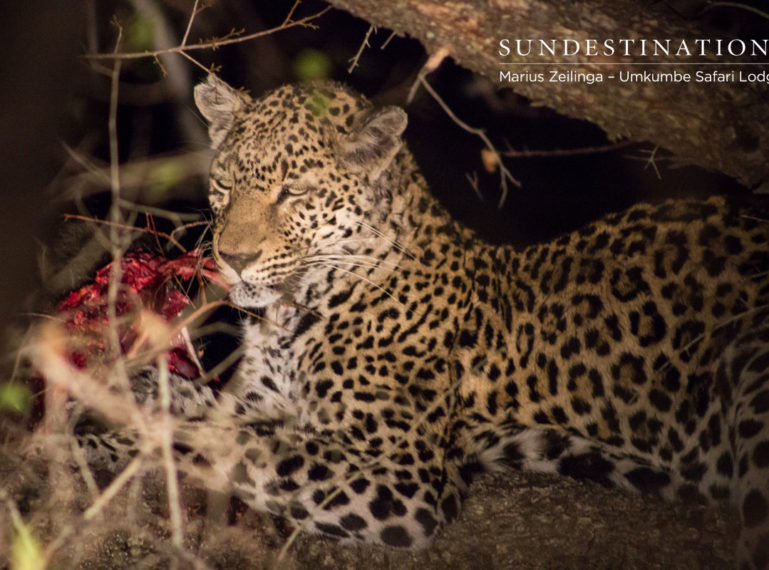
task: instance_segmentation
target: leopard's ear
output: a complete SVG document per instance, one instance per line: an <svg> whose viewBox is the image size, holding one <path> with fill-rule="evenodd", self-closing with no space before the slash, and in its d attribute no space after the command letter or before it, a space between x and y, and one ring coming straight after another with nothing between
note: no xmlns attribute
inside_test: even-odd
<svg viewBox="0 0 769 570"><path fill-rule="evenodd" d="M235 113L244 107L251 100L246 94L236 91L211 73L206 81L197 85L194 90L194 98L196 105L201 113L209 122L209 135L213 149L218 148L232 127Z"/></svg>
<svg viewBox="0 0 769 570"><path fill-rule="evenodd" d="M341 143L339 150L341 162L348 168L354 172L359 172L367 175L370 182L375 182L390 164L402 146L401 136L407 125L407 115L403 109L393 106L388 106L374 113L350 132Z"/></svg>

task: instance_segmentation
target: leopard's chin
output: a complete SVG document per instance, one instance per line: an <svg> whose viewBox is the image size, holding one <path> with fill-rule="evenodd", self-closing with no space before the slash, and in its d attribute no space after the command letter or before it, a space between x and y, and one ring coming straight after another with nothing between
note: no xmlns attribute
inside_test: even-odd
<svg viewBox="0 0 769 570"><path fill-rule="evenodd" d="M229 294L230 300L239 307L252 309L266 307L285 297L280 286L260 286L249 284L243 281L239 282L231 286Z"/></svg>

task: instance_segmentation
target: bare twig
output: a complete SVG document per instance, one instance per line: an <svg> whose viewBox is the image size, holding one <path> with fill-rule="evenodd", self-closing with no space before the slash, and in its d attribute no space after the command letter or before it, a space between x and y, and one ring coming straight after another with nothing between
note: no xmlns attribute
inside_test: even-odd
<svg viewBox="0 0 769 570"><path fill-rule="evenodd" d="M161 404L162 426L160 433L163 462L166 474L166 484L168 492L168 502L171 520L172 538L172 545L181 550L183 546L183 535L181 511L176 466L173 456L173 421L170 413L171 397L167 356L161 353L156 360L156 367L158 371L158 386Z"/></svg>
<svg viewBox="0 0 769 570"><path fill-rule="evenodd" d="M65 332L57 324L46 325L40 329L38 339L26 349L36 368L49 383L67 393L90 408L99 410L110 421L119 425L130 425L143 433L147 432L146 423L136 403L132 398L126 399L87 373L72 366L65 356L66 350Z"/></svg>
<svg viewBox="0 0 769 570"><path fill-rule="evenodd" d="M114 60L109 101L108 132L109 144L111 202L109 216L111 223L109 237L110 247L113 259L107 296L108 300L108 315L109 351L112 356L119 356L120 344L117 323L117 301L121 278L122 264L122 249L118 246L119 238L117 226L123 222L119 203L120 195L120 182L117 125L117 114L120 70L123 63L119 60ZM121 360L116 358L117 368L116 380L126 389L130 389L130 384ZM114 50L117 54L122 38L122 27L115 21L118 32Z"/></svg>
<svg viewBox="0 0 769 570"><path fill-rule="evenodd" d="M195 0L190 17L188 21L186 29L184 35L180 44L180 46L185 46L187 42L194 20L198 13L205 9L205 7L199 9L199 0Z"/></svg>
<svg viewBox="0 0 769 570"><path fill-rule="evenodd" d="M77 465L80 473L83 478L92 501L98 500L99 490L92 473L88 465L83 449L78 445L77 440L73 437L69 437L69 445L71 454Z"/></svg>
<svg viewBox="0 0 769 570"><path fill-rule="evenodd" d="M650 154L648 161L646 166L650 166L653 168L658 179L662 179L661 174L657 166L655 158L659 147L655 145L655 147Z"/></svg>
<svg viewBox="0 0 769 570"><path fill-rule="evenodd" d="M369 40L372 33L376 32L376 27L371 24L368 29L360 46L357 52L354 57L350 61L350 65L347 70L350 75L359 64L359 60L365 48L370 47Z"/></svg>
<svg viewBox="0 0 769 570"><path fill-rule="evenodd" d="M430 55L428 59L419 72L417 78L412 85L409 90L406 101L407 106L413 101L420 84L422 78L436 70L449 55L449 51L446 47L438 49L435 53Z"/></svg>
<svg viewBox="0 0 769 570"><path fill-rule="evenodd" d="M640 160L644 160L645 164L644 168L652 167L658 179L662 179L661 174L658 168L657 163L658 159L657 154L659 150L659 146L655 146L651 151L643 150L641 152L647 153L648 157L644 158L640 158Z"/></svg>
<svg viewBox="0 0 769 570"><path fill-rule="evenodd" d="M621 142L608 144L604 145L571 149L535 150L518 150L513 148L506 142L508 150L501 153L501 156L516 158L555 158L594 154L614 151L635 144L633 141L623 141Z"/></svg>
<svg viewBox="0 0 769 570"><path fill-rule="evenodd" d="M204 220L202 221L198 221L185 224L181 226L175 228L171 231L170 235L171 239L177 232L186 230L194 227L201 226L209 226L212 224L208 221Z"/></svg>
<svg viewBox="0 0 769 570"><path fill-rule="evenodd" d="M475 193L482 202L483 200L483 196L480 190L479 185L479 178L477 172L473 171L472 173L466 173L466 177L468 181L473 189Z"/></svg>
<svg viewBox="0 0 769 570"><path fill-rule="evenodd" d="M203 175L208 169L212 153L209 149L151 158L135 159L122 164L120 168L121 197L126 198L134 198L148 186L155 188L150 196L153 203L166 199L166 188L169 192L185 181ZM61 184L64 188L59 196L62 200L71 200L88 196L110 187L110 167L102 165L83 152L64 145L64 149L70 156L70 168L79 167L77 172L64 178ZM173 179L163 178L163 172L172 172ZM156 180L162 186L152 186ZM142 201L147 202L147 197Z"/></svg>
<svg viewBox="0 0 769 570"><path fill-rule="evenodd" d="M118 227L130 232L146 233L162 237L166 239L181 251L186 253L187 251L171 234L153 229L130 226L121 222L114 222L76 214L65 214L63 219L68 220L73 219L102 225Z"/></svg>
<svg viewBox="0 0 769 570"><path fill-rule="evenodd" d="M143 461L141 454L133 458L126 468L115 478L83 514L83 520L87 522L91 521L104 510L104 509L120 491L141 469ZM45 560L50 561L58 549L65 545L66 541L80 528L70 524L62 530L50 544L45 548Z"/></svg>
<svg viewBox="0 0 769 570"><path fill-rule="evenodd" d="M212 70L203 65L203 64L194 58L184 51L181 51L180 54L189 61L204 71L208 73L212 73Z"/></svg>
<svg viewBox="0 0 769 570"><path fill-rule="evenodd" d="M104 508L117 494L122 489L124 485L130 481L132 477L138 473L142 466L143 457L141 454L136 456L102 493L97 501L96 501L84 512L83 517L87 522L99 514Z"/></svg>
<svg viewBox="0 0 769 570"><path fill-rule="evenodd" d="M182 59L175 57L172 53L154 58L161 71L168 94L179 104L174 108L179 124L189 141L199 145L204 145L208 142L205 130L195 116L191 114L185 105L192 90L192 84L193 80L191 71ZM152 30L153 48L158 49L165 49L177 46L178 38L161 7L161 3L154 0L131 0L136 11L143 19L152 23ZM196 17L204 8L199 8L200 0L196 0L193 5L180 46L185 46L187 41Z"/></svg>
<svg viewBox="0 0 769 570"><path fill-rule="evenodd" d="M137 213L146 214L150 214L168 219L175 222L180 222L185 220L192 221L199 220L200 214L194 213L182 213L157 207L149 206L142 204L137 204L121 198L120 204L123 209Z"/></svg>
<svg viewBox="0 0 769 570"><path fill-rule="evenodd" d="M745 10L753 13L765 19L769 19L769 12L765 11L759 9L742 3L734 2L719 2L721 1L711 3L705 6L704 10L706 11L718 7L730 7Z"/></svg>
<svg viewBox="0 0 769 570"><path fill-rule="evenodd" d="M391 33L385 41L380 47L380 50L384 50L389 44L392 39L397 36L396 32L391 32Z"/></svg>
<svg viewBox="0 0 769 570"><path fill-rule="evenodd" d="M292 18L294 13L297 8L301 3L302 0L295 0L295 1L288 13L284 19L282 25L286 25L291 22L291 18Z"/></svg>
<svg viewBox="0 0 769 570"><path fill-rule="evenodd" d="M520 182L515 178L505 166L499 153L491 142L484 130L471 127L461 120L455 114L426 80L425 76L420 76L419 81L428 92L456 124L465 131L477 136L482 140L488 151L494 158L500 173L500 186L502 190L498 205L499 209L503 206L508 194L508 181L517 187L521 186Z"/></svg>
<svg viewBox="0 0 769 570"><path fill-rule="evenodd" d="M110 183L113 200L113 204L116 204L119 197L120 189L120 184L118 154L117 125L117 108L119 88L119 79L122 62L120 60L116 60L113 65L109 103L108 131L109 139L110 171ZM122 38L122 27L117 23L118 37L116 41L114 53L117 54ZM113 210L110 215L114 216L119 215L119 211Z"/></svg>
<svg viewBox="0 0 769 570"><path fill-rule="evenodd" d="M177 53L184 55L186 52L195 50L216 49L223 46L244 42L269 35L293 27L307 27L313 29L318 27L312 23L333 8L328 6L316 13L296 21L285 21L280 26L243 36L238 35L239 32L233 32L222 38L186 45L182 45L171 48L141 52L90 54L83 57L91 60L116 59L120 60L135 59L150 57L157 57L164 54Z"/></svg>
<svg viewBox="0 0 769 570"><path fill-rule="evenodd" d="M516 179L504 165L500 154L490 140L483 129L473 128L460 119L456 115L426 80L426 75L437 69L450 53L446 47L439 49L429 57L427 61L418 74L417 78L411 87L407 99L407 104L412 101L419 86L422 85L450 118L462 129L479 137L484 143L494 165L499 168L501 193L498 207L502 208L508 193L508 181L517 187L521 186L520 182Z"/></svg>

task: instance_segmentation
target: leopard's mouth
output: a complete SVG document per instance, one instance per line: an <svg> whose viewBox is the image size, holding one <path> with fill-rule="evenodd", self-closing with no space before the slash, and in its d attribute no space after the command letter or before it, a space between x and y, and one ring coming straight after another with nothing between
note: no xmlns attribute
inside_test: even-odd
<svg viewBox="0 0 769 570"><path fill-rule="evenodd" d="M285 295L275 286L253 285L244 280L240 280L230 287L229 296L230 300L236 305L243 308L251 309L269 306L280 299Z"/></svg>
<svg viewBox="0 0 769 570"><path fill-rule="evenodd" d="M281 293L286 298L292 299L297 292L302 281L303 276L307 273L307 269L296 268L284 276L283 279L275 283L265 286L273 291Z"/></svg>
<svg viewBox="0 0 769 570"><path fill-rule="evenodd" d="M277 277L269 283L251 281L239 274L236 283L231 284L230 293L230 300L237 305L246 308L265 307L276 302L289 303L297 302L303 275L307 272L303 269L295 269Z"/></svg>

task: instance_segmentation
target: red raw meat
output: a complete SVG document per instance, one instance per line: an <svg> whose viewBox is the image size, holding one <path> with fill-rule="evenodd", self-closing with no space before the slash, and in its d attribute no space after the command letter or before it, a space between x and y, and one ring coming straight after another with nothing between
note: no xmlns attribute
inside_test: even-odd
<svg viewBox="0 0 769 570"><path fill-rule="evenodd" d="M121 277L115 305L121 349L125 354L131 347L138 337L131 325L130 313L144 308L153 311L166 322L172 322L191 301L182 288L194 279L204 279L222 285L213 258L202 257L202 250L196 249L172 260L142 251L129 252L121 258ZM79 368L86 368L93 358L104 356L107 347L109 311L109 286L113 263L109 263L97 271L94 281L71 293L57 308L63 314L67 330L84 341L83 345L69 355L70 361ZM187 346L180 337L167 353L170 371L189 378L196 378L200 375L195 355L190 354Z"/></svg>

